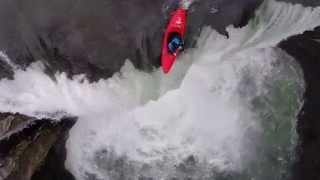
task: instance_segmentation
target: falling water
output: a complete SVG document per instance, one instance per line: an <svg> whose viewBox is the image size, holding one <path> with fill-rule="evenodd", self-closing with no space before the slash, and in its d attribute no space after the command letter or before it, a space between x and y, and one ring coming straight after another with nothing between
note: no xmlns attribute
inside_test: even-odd
<svg viewBox="0 0 320 180"><path fill-rule="evenodd" d="M308 8L296 5L272 1L266 1L258 10L255 17L243 28L227 27L229 39L209 28L204 28L198 40L196 48L187 50L179 58L171 74L165 77L159 69L151 73L139 72L129 61L112 78L89 84L84 75L76 76L70 79L63 73L57 73L54 81L45 74L41 63L35 63L25 70L15 69L14 80L0 80L0 111L16 112L39 117L59 118L68 115L78 116L79 120L70 133L67 145L68 153L66 165L78 180L109 179L187 179L256 179L260 180L279 179L287 179L290 175L289 168L294 159L293 149L296 143L296 115L303 102L304 81L301 70L292 57L275 47L277 43L293 35L312 29L320 24L320 8Z"/></svg>

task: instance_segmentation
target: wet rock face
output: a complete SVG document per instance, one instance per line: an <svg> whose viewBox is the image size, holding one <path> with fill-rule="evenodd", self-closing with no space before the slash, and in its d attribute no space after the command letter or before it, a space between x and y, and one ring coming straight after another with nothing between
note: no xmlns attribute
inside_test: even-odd
<svg viewBox="0 0 320 180"><path fill-rule="evenodd" d="M92 80L109 77L120 69L127 57L140 69L149 70L159 65L162 40L165 27L171 11L176 7L178 1L168 0L160 0L156 1L144 0L119 1L113 0L57 0L53 1L47 0L33 0L32 3L25 1L14 0L0 2L0 20L2 24L0 31L0 49L6 52L15 63L24 68L33 61L40 60L46 65L48 74L52 74L58 71L66 72L70 75L84 73ZM225 27L230 24L243 25L248 20L262 0L220 0L216 1L205 0L194 3L190 8L187 46L191 47L194 43L194 38L203 26L209 25L225 34ZM0 73L0 77L12 77L10 70L6 67L7 71L4 76Z"/></svg>
<svg viewBox="0 0 320 180"><path fill-rule="evenodd" d="M320 38L320 26L315 31L307 32L302 35L296 36L291 38L286 41L282 42L279 46L295 58L300 64L303 69L306 83L305 101L302 109L298 117L299 118L297 130L299 135L299 145L297 149L298 160L293 168L294 176L293 180L312 179L319 179L320 159L320 123L319 119L320 115L319 107L320 103L320 86L319 82L320 78Z"/></svg>
<svg viewBox="0 0 320 180"><path fill-rule="evenodd" d="M0 70L1 68L0 73L0 78L2 78L13 79L13 75L14 73L9 65L2 61L1 62L1 57L0 60Z"/></svg>
<svg viewBox="0 0 320 180"><path fill-rule="evenodd" d="M162 7L164 0L157 1L143 0L123 1L107 0L95 0L91 1L81 0L58 0L54 1L46 0L33 0L32 3L24 1L14 0L12 1L0 1L0 21L5 22L0 29L0 49L5 50L9 55L13 61L23 67L27 66L31 62L37 60L41 60L47 65L48 73L52 73L58 70L66 72L70 75L74 74L85 73L89 78L94 80L103 77L109 77L122 66L126 58L131 58L136 66L145 69L150 69L151 65L157 63L160 54L161 36L163 28L165 23L162 14Z"/></svg>
<svg viewBox="0 0 320 180"><path fill-rule="evenodd" d="M226 26L233 25L237 27L241 27L247 24L247 23L254 14L255 10L264 0L214 0L216 1L208 0L200 0L202 1L197 1L191 6L189 11L188 26L188 35L187 37L190 45L194 44L196 39L194 37L198 35L204 26L209 26L216 30L222 34L227 35Z"/></svg>
<svg viewBox="0 0 320 180"><path fill-rule="evenodd" d="M49 151L47 156L41 166L33 175L31 179L32 180L75 180L75 179L71 173L65 169L65 166L64 166L66 158L66 150L65 143L67 139L67 136L65 136L60 138Z"/></svg>
<svg viewBox="0 0 320 180"><path fill-rule="evenodd" d="M65 118L58 122L46 119L40 120L22 115L6 113L0 113L0 179L7 180L29 180L35 173L48 157L48 152L56 146L56 144L64 144L68 130L72 127L75 122L75 118Z"/></svg>

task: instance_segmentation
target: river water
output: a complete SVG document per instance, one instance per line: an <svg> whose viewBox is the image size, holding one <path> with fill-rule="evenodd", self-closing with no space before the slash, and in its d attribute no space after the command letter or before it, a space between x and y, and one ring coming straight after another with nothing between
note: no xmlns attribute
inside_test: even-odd
<svg viewBox="0 0 320 180"><path fill-rule="evenodd" d="M14 80L0 80L0 111L17 112L39 117L58 118L67 115L79 116L79 120L71 131L67 144L68 151L66 164L68 168L78 180L122 179L172 179L261 180L284 180L290 178L290 166L295 160L294 148L297 142L296 125L296 116L303 103L303 95L305 88L302 70L292 57L276 47L279 42L293 35L301 33L320 25L320 8L310 8L271 0L264 2L247 25L241 28L227 27L228 38L208 27L203 29L199 37L195 48L185 50L176 63L171 74L164 76L159 68L150 73L142 72L134 68L130 61L126 62L119 73L108 79L103 79L91 84L84 75L74 76L71 80L63 73L57 73L54 80L45 74L42 63L34 63L24 70L14 67L15 71Z"/></svg>

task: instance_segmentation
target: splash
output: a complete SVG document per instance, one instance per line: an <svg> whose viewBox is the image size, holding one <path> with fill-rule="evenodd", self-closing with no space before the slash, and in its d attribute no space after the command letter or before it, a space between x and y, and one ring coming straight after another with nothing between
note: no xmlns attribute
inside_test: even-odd
<svg viewBox="0 0 320 180"><path fill-rule="evenodd" d="M64 73L56 74L54 81L46 75L40 63L35 63L24 71L17 69L13 80L1 80L0 85L0 111L17 112L39 117L59 118L66 115L75 115L79 117L79 121L71 131L67 145L68 155L66 163L69 169L79 180L94 179L132 179L151 178L160 179L181 178L206 179L221 178L225 172L232 177L240 177L262 179L263 174L257 174L256 168L261 168L264 174L280 174L290 159L285 158L294 142L295 115L302 102L303 82L301 72L293 59L274 46L282 40L320 25L320 9L271 1L266 1L257 12L255 18L246 26L240 29L228 27L229 39L209 28L203 29L196 48L188 50L182 55L176 64L173 73L164 77L159 69L149 74L135 70L131 63L127 62L121 70L110 79L89 83L84 76L78 76L68 79ZM275 148L280 149L276 158L285 159L278 172L270 172L266 170L264 155ZM271 128L276 126L289 128L282 134L273 132ZM276 134L284 141L274 142L269 134ZM291 112L285 116L277 116L283 112ZM270 161L267 167L273 166ZM275 99L282 99L278 103ZM289 111L283 107L290 107ZM258 148L265 147L263 151Z"/></svg>
<svg viewBox="0 0 320 180"><path fill-rule="evenodd" d="M181 0L180 5L181 3L181 7L185 9L189 9L189 8L191 5L195 0Z"/></svg>

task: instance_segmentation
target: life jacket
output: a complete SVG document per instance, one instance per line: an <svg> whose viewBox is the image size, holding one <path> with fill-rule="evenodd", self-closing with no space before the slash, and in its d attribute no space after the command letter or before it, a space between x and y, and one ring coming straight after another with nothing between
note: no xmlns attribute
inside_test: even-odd
<svg viewBox="0 0 320 180"><path fill-rule="evenodd" d="M174 53L176 52L178 48L182 48L183 47L183 43L182 39L178 36L175 36L175 38L174 36L168 44L168 51L169 49L170 53Z"/></svg>

